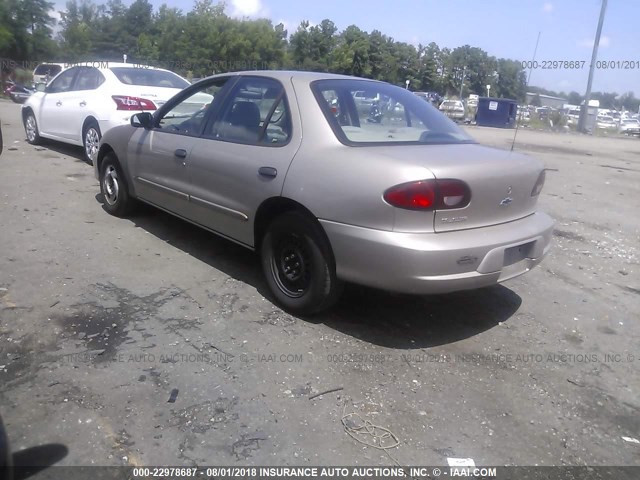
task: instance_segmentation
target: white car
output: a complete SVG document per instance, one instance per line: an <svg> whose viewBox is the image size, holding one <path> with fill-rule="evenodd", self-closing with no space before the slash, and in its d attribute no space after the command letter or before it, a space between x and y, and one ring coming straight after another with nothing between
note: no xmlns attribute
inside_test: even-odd
<svg viewBox="0 0 640 480"><path fill-rule="evenodd" d="M597 128L605 129L609 130L614 129L616 129L616 124L612 116L606 115L600 115L600 113L597 117Z"/></svg>
<svg viewBox="0 0 640 480"><path fill-rule="evenodd" d="M439 108L440 111L453 120L464 120L465 116L465 108L463 102L458 100L444 100L441 104Z"/></svg>
<svg viewBox="0 0 640 480"><path fill-rule="evenodd" d="M22 108L22 118L28 143L37 144L43 138L54 140L84 147L85 159L92 164L97 154L100 139L105 132L116 126L128 124L132 115L138 112L155 110L184 88L190 85L188 81L171 71L122 63L100 62L101 68L85 65L78 65L62 71L45 86L41 84L36 92L28 98ZM199 99L204 107L210 102L211 97Z"/></svg>
<svg viewBox="0 0 640 480"><path fill-rule="evenodd" d="M66 69L65 64L59 63L41 63L34 69L33 74L33 84L36 85L40 83L46 83L57 75L62 71Z"/></svg>
<svg viewBox="0 0 640 480"><path fill-rule="evenodd" d="M627 135L640 136L640 120L633 118L626 118L621 120L619 128L620 133Z"/></svg>

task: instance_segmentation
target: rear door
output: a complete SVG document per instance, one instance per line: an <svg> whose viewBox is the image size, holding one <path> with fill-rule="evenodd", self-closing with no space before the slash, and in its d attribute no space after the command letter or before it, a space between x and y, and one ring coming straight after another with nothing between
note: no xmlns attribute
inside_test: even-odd
<svg viewBox="0 0 640 480"><path fill-rule="evenodd" d="M256 210L265 199L280 196L287 170L301 142L301 133L296 109L292 109L292 84L285 85L272 78L257 76L247 76L239 79L225 100L219 111L215 112L204 131L203 136L195 141L191 155L189 168L191 179L190 191L191 215L196 221L222 234L245 244L254 246L253 229Z"/></svg>
<svg viewBox="0 0 640 480"><path fill-rule="evenodd" d="M100 110L99 105L103 104L104 100L96 95L95 90L104 83L105 78L97 68L82 66L79 70L72 90L66 94L64 104L65 113L69 121L64 125L60 126L63 136L72 140L82 142L82 127L86 118L89 116L89 112Z"/></svg>

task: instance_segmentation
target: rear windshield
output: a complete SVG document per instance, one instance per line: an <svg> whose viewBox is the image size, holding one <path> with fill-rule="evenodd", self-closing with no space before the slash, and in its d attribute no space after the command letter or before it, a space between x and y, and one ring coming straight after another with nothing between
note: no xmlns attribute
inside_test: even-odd
<svg viewBox="0 0 640 480"><path fill-rule="evenodd" d="M156 87L177 88L182 89L190 85L187 81L175 74L167 71L131 67L114 67L110 69L116 76L120 82L128 85L151 86Z"/></svg>
<svg viewBox="0 0 640 480"><path fill-rule="evenodd" d="M52 77L58 74L62 69L62 67L58 65L42 64L37 66L34 72L34 75L44 76L45 75Z"/></svg>
<svg viewBox="0 0 640 480"><path fill-rule="evenodd" d="M384 83L357 79L331 79L312 82L311 87L317 100L334 132L340 141L347 145L422 144L443 144L474 143L476 142L429 103L403 88Z"/></svg>

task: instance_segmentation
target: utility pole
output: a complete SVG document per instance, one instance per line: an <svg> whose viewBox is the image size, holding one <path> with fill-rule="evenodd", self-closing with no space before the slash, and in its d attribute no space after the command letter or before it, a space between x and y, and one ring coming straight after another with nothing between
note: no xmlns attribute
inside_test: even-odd
<svg viewBox="0 0 640 480"><path fill-rule="evenodd" d="M463 70L462 80L461 81L460 90L459 99L462 100L462 96L464 83L466 72L466 65Z"/></svg>
<svg viewBox="0 0 640 480"><path fill-rule="evenodd" d="M600 40L603 23L607 4L607 0L602 0L601 10L598 24L595 37L587 86L584 103L581 107L580 116L578 126L578 131L586 134L586 122L590 98L593 78L597 57L598 48Z"/></svg>

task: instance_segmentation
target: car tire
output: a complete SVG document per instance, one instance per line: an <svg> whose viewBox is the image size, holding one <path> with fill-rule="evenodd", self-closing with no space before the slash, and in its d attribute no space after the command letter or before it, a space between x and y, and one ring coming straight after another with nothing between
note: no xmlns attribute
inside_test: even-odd
<svg viewBox="0 0 640 480"><path fill-rule="evenodd" d="M102 163L99 177L101 193L103 198L103 206L106 211L112 215L119 217L125 217L131 213L135 206L135 199L130 196L127 183L121 167L115 155L111 153L106 155Z"/></svg>
<svg viewBox="0 0 640 480"><path fill-rule="evenodd" d="M287 212L275 218L268 228L261 242L261 259L263 271L268 285L276 301L285 310L295 314L306 315L317 313L330 307L337 301L342 291L343 283L337 277L335 271L335 263L329 243L323 230L316 220L300 212Z"/></svg>
<svg viewBox="0 0 640 480"><path fill-rule="evenodd" d="M92 119L84 126L82 135L85 161L92 165L95 160L96 162L101 136L101 132L98 123Z"/></svg>
<svg viewBox="0 0 640 480"><path fill-rule="evenodd" d="M41 143L41 138L39 134L39 130L35 116L32 110L29 110L23 122L24 127L27 140L28 143L32 145L37 145Z"/></svg>

